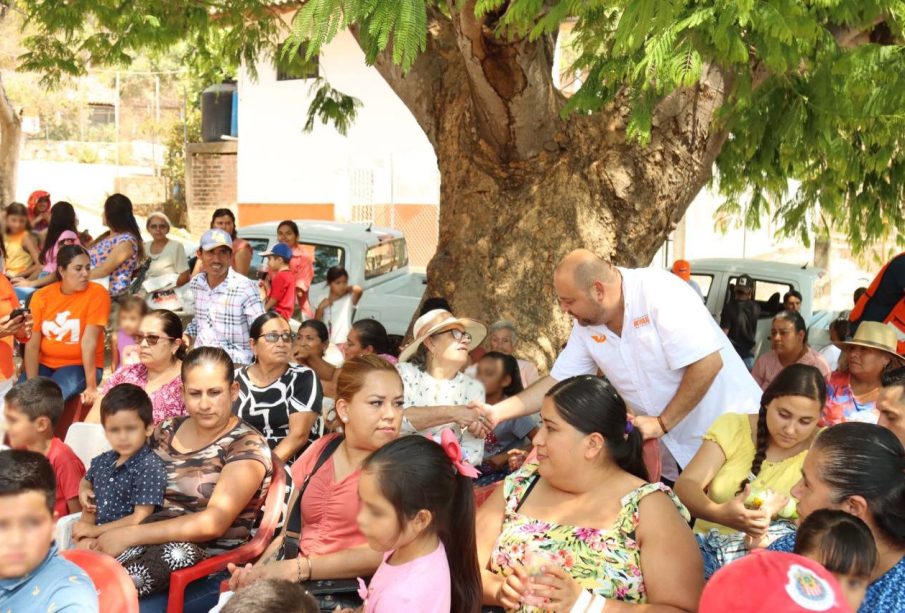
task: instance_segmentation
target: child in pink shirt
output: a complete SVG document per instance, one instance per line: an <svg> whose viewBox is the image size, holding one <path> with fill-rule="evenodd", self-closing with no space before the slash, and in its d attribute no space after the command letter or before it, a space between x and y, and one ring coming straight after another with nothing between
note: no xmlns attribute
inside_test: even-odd
<svg viewBox="0 0 905 613"><path fill-rule="evenodd" d="M472 479L477 476L477 470L465 463L455 436L448 430L443 432L442 446L429 439L416 435L400 438L382 447L365 460L358 486L361 504L357 519L359 528L373 549L385 552L384 559L366 589L362 580L363 613L395 613L399 611L417 611L421 613L463 613L480 609L481 589L475 542L475 512Z"/></svg>

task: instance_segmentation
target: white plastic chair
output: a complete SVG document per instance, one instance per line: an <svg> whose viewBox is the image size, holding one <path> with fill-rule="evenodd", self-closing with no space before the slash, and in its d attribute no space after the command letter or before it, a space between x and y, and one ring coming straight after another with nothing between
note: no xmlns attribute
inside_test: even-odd
<svg viewBox="0 0 905 613"><path fill-rule="evenodd" d="M95 423L75 422L70 425L66 435L65 442L83 463L86 469L90 466L91 459L112 448L104 435L103 425Z"/></svg>

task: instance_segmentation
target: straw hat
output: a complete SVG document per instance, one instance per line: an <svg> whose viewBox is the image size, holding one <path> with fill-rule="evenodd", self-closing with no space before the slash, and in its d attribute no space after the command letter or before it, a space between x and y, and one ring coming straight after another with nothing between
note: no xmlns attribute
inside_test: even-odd
<svg viewBox="0 0 905 613"><path fill-rule="evenodd" d="M469 351L475 349L484 340L487 331L484 325L474 320L466 318L456 318L450 312L443 309L435 309L424 314L416 320L413 329L415 337L413 341L403 349L399 357L400 362L408 361L416 352L419 346L429 337L439 333L447 331L455 327L462 327L472 337L468 347Z"/></svg>
<svg viewBox="0 0 905 613"><path fill-rule="evenodd" d="M864 321L858 327L852 339L840 344L850 346L856 345L873 349L887 353L900 360L903 358L897 352L897 336L894 328L884 323L871 321Z"/></svg>

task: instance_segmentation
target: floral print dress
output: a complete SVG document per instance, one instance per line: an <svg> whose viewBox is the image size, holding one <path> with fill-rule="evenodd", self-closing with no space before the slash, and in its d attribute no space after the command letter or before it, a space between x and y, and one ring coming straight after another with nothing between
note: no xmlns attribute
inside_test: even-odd
<svg viewBox="0 0 905 613"><path fill-rule="evenodd" d="M532 518L518 512L518 508L529 488L539 477L536 463L524 465L520 470L506 478L503 486L506 505L502 529L491 554L490 570L496 574L509 575L513 566L527 566L527 552L541 550L544 556L567 571L583 588L605 598L640 604L646 603L646 591L641 568L641 550L635 537L639 521L639 503L647 495L660 491L668 495L686 520L690 519L688 512L671 490L661 483L646 484L623 496L622 509L612 527L605 530L556 524ZM522 613L533 613L541 610L524 604L517 612Z"/></svg>
<svg viewBox="0 0 905 613"><path fill-rule="evenodd" d="M91 267L95 268L105 261L110 255L115 247L121 243L127 241L132 243L132 254L118 266L114 269L109 278L109 292L111 296L118 296L127 290L132 280L132 276L138 265L138 244L130 233L122 233L108 236L98 241L89 251Z"/></svg>

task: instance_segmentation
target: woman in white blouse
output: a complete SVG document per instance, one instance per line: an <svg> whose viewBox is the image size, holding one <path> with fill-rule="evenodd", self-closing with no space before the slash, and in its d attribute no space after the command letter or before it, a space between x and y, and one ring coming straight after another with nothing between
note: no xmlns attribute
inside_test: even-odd
<svg viewBox="0 0 905 613"><path fill-rule="evenodd" d="M154 212L149 215L146 222L146 228L151 235L153 240L145 242L145 250L151 261L147 274L148 278L172 274L179 275L175 285L179 287L190 281L190 274L187 257L183 245L177 241L168 239L167 235L171 228L171 224L167 216L161 212Z"/></svg>
<svg viewBox="0 0 905 613"><path fill-rule="evenodd" d="M470 352L481 343L486 335L485 326L473 320L455 317L447 310L437 309L423 314L414 324L415 339L400 355L398 367L404 386L405 407L402 434L418 433L439 439L439 431L451 427L457 432L467 460L474 465L480 464L483 454L485 428L478 412L466 406L472 401L483 403L485 396L484 388L477 380L462 373Z"/></svg>

